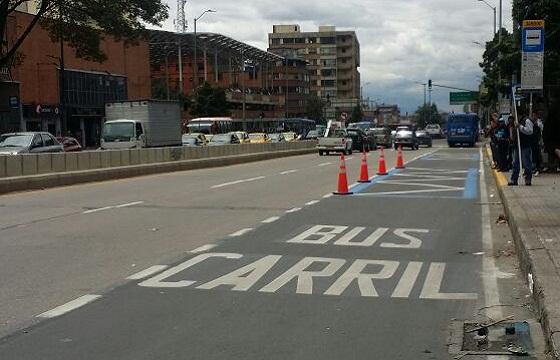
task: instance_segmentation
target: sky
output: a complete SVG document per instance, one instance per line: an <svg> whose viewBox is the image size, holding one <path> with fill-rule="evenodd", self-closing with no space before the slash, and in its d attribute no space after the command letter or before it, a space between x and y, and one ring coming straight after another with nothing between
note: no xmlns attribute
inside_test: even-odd
<svg viewBox="0 0 560 360"><path fill-rule="evenodd" d="M434 84L476 90L482 74L479 64L484 49L473 42L485 43L493 37L493 10L479 0L257 0L193 0L186 3L186 15L188 22L188 31L192 31L192 19L208 8L218 12L207 14L197 22L197 31L220 33L262 49L267 50L268 36L274 24L299 24L302 31L317 31L318 25L334 25L339 30L352 30L356 32L361 46L361 64L360 69L364 96L381 103L399 105L402 114L414 112L423 102L423 86L414 82L426 83L431 78ZM449 90L434 87L432 99L442 111L459 110L463 108L449 106ZM173 30L177 9L176 0L164 0L170 6L170 17L163 25L163 30ZM503 0L503 26L511 32L511 0ZM498 6L499 0L486 0L493 6Z"/></svg>

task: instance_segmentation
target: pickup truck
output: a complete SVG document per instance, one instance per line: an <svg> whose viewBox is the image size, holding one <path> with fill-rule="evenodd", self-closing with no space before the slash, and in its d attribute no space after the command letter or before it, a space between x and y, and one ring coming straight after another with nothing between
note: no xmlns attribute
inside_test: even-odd
<svg viewBox="0 0 560 360"><path fill-rule="evenodd" d="M351 138L345 129L329 129L325 137L319 137L318 142L317 148L320 156L325 154L327 155L331 152L340 152L348 155L352 154L352 150L353 142Z"/></svg>

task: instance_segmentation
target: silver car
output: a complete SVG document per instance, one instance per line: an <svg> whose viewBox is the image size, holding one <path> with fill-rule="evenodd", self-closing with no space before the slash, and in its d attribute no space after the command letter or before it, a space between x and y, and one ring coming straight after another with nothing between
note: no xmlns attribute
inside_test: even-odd
<svg viewBox="0 0 560 360"><path fill-rule="evenodd" d="M64 151L63 147L54 136L46 132L21 132L17 133L8 133L0 135L0 155L15 155L29 153L43 153L62 152Z"/></svg>

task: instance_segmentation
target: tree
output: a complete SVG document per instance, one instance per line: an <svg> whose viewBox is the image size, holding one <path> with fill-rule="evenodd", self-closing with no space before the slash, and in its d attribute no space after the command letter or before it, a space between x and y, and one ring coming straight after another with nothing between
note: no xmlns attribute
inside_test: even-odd
<svg viewBox="0 0 560 360"><path fill-rule="evenodd" d="M115 40L133 44L145 35L145 25L159 26L168 16L168 6L161 0L69 0L34 0L38 7L37 12L27 27L21 30L12 41L6 42L7 20L25 0L0 0L0 37L3 41L0 51L0 66L11 65L15 59L18 49L33 29L39 24L49 31L50 39L58 43L61 39L75 49L77 57L100 62L104 61L107 57L100 47L101 40L107 35L112 36Z"/></svg>
<svg viewBox="0 0 560 360"><path fill-rule="evenodd" d="M229 106L224 89L218 86L213 86L206 82L196 90L192 96L191 105L191 114L196 117L205 117L228 116L230 115Z"/></svg>
<svg viewBox="0 0 560 360"><path fill-rule="evenodd" d="M358 122L362 121L363 117L363 113L362 108L360 104L357 104L352 110L351 116L350 118L350 122L355 123L353 122Z"/></svg>
<svg viewBox="0 0 560 360"><path fill-rule="evenodd" d="M415 113L417 118L417 126L420 128L424 128L428 124L441 124L441 117L438 111L436 104L424 104L426 105L419 106Z"/></svg>
<svg viewBox="0 0 560 360"><path fill-rule="evenodd" d="M180 103L183 110L186 111L190 108L191 100L189 96L183 93L180 93L178 87L171 87L167 90L167 81L163 78L156 78L152 80L152 98L160 100L176 100ZM169 90L169 96L167 95Z"/></svg>
<svg viewBox="0 0 560 360"><path fill-rule="evenodd" d="M308 118L314 120L318 122L324 122L324 109L327 104L324 100L317 96L318 95L312 94L309 98L307 102L305 111Z"/></svg>

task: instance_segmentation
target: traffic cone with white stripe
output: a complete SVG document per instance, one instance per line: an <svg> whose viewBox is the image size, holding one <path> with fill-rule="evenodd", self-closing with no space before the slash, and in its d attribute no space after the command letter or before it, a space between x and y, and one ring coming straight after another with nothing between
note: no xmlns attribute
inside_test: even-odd
<svg viewBox="0 0 560 360"><path fill-rule="evenodd" d="M332 194L339 195L349 195L353 193L349 191L348 184L344 154L341 154L340 161L340 169L338 179L338 184L337 191Z"/></svg>
<svg viewBox="0 0 560 360"><path fill-rule="evenodd" d="M383 147L381 147L380 152L378 164L378 168L377 175L381 176L386 175L388 174L386 169L386 165L385 160L384 151Z"/></svg>
<svg viewBox="0 0 560 360"><path fill-rule="evenodd" d="M368 171L367 159L367 155L366 154L365 149L363 149L361 164L360 179L357 181L360 183L370 183Z"/></svg>
<svg viewBox="0 0 560 360"><path fill-rule="evenodd" d="M403 169L405 168L404 163L402 151L402 147L400 146L398 147L398 151L397 160L396 169Z"/></svg>

